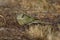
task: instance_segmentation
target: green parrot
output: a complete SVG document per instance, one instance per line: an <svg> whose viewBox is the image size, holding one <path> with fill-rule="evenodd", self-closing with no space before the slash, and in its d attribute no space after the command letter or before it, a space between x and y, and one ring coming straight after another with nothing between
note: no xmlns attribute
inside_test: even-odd
<svg viewBox="0 0 60 40"><path fill-rule="evenodd" d="M17 16L17 20L20 25L28 24L29 23L35 20L34 18L24 14L18 14Z"/></svg>
<svg viewBox="0 0 60 40"><path fill-rule="evenodd" d="M46 22L41 20L42 19L37 19L32 17L25 14L18 14L17 16L17 20L20 25L29 24L36 23L47 24L52 24L50 22Z"/></svg>

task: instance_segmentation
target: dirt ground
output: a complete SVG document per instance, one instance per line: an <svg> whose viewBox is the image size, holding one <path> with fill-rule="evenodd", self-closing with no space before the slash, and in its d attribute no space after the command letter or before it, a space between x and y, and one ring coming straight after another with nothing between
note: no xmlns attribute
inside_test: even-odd
<svg viewBox="0 0 60 40"><path fill-rule="evenodd" d="M60 2L59 4L60 1L58 0L50 0L52 1L46 0L48 1L44 0L7 0L3 1L5 0L0 0L0 40L60 40ZM23 13L32 17L37 18L41 20L42 18L43 23L46 19L47 20L47 22L51 23L49 22L53 23L50 25L42 24L38 24L24 25L24 26L19 24L17 21L17 17L16 19L18 13L19 14L22 13Z"/></svg>

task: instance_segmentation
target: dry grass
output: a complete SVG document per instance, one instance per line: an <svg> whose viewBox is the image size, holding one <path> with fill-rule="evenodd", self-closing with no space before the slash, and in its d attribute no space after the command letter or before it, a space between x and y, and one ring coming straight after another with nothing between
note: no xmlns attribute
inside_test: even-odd
<svg viewBox="0 0 60 40"><path fill-rule="evenodd" d="M23 13L28 15L31 15L32 17L38 18L38 19L43 19L43 21L48 20L44 18L48 18L50 20L50 22L52 21L52 23L54 22L55 23L55 22L60 22L60 20L58 16L60 16L60 1L57 0L54 0L54 3L52 3L52 6L51 3L49 3L50 1L48 0L49 2L47 2L46 0L6 0L6 1L0 0L0 15L3 15L6 20L5 21L6 21L6 24L4 26L0 26L0 38L1 40L4 40L4 39L11 40L14 39L14 40L18 40L19 38L20 40L60 40L60 23L59 26L56 26L57 24L56 25L55 24L52 24L52 25L44 25L44 24L41 25L40 24L34 25L35 24L27 26L29 27L28 29L26 27L27 27L26 24L25 27L18 24L16 19L16 14L18 14L18 13ZM59 28L57 29L57 28ZM52 0L53 1L53 0ZM1 20L1 19L0 19ZM55 26L54 25L55 25ZM26 28L26 29L25 28ZM59 29L59 30L58 30Z"/></svg>
<svg viewBox="0 0 60 40"><path fill-rule="evenodd" d="M39 38L39 40L41 39L42 40L59 40L60 38L60 34L59 36L60 32L58 31L57 30L59 29L55 30L57 29L52 27L55 27L51 25L47 25L43 26L38 24L39 25L33 25L29 26L29 27L28 31L26 28L26 34L27 34L29 38L35 39Z"/></svg>

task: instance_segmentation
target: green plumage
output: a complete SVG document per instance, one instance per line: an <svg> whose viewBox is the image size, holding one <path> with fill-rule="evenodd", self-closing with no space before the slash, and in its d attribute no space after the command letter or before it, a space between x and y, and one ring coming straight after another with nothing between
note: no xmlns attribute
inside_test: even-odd
<svg viewBox="0 0 60 40"><path fill-rule="evenodd" d="M24 14L21 14L17 15L17 20L20 25L28 24L29 23L35 20L35 19L31 17Z"/></svg>

